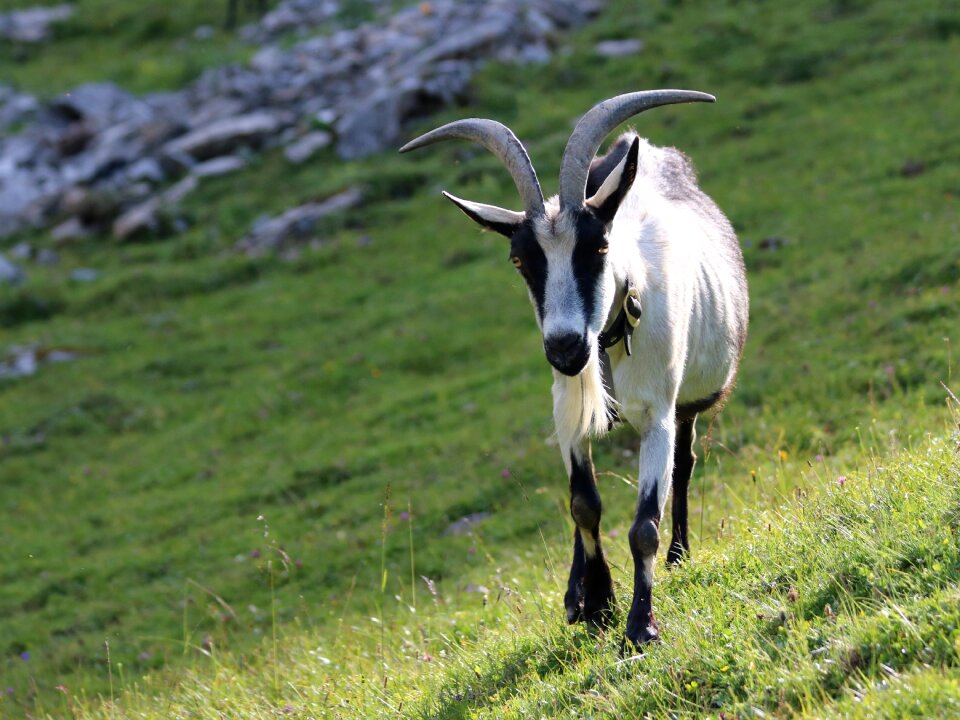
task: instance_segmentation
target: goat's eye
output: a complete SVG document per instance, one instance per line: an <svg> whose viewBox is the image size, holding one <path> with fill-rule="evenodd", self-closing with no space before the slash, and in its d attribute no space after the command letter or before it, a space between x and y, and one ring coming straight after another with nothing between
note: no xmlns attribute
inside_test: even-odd
<svg viewBox="0 0 960 720"><path fill-rule="evenodd" d="M522 262L520 258L516 256L512 256L510 259L515 268L519 269L522 265Z"/></svg>
<svg viewBox="0 0 960 720"><path fill-rule="evenodd" d="M609 245L605 244L598 249L598 253L601 254L607 254L609 250Z"/></svg>

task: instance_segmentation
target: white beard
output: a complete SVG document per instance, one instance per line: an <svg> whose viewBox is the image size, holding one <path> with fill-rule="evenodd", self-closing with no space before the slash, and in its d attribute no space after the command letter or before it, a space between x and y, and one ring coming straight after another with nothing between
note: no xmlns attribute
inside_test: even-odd
<svg viewBox="0 0 960 720"><path fill-rule="evenodd" d="M556 432L561 448L567 449L574 447L583 439L589 436L598 437L605 435L609 428L615 401L603 384L601 366L596 345L592 344L589 360L581 373L573 378L554 370L553 397L553 410Z"/></svg>

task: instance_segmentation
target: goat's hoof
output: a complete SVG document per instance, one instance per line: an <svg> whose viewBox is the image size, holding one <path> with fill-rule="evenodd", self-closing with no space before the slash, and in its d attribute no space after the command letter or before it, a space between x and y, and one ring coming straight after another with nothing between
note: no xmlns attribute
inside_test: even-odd
<svg viewBox="0 0 960 720"><path fill-rule="evenodd" d="M605 629L611 625L615 615L615 598L612 591L599 597L589 597L585 600L582 613L585 620L591 625L601 629Z"/></svg>
<svg viewBox="0 0 960 720"><path fill-rule="evenodd" d="M568 624L575 624L584 620L583 608L579 605L570 606L569 604L566 608L566 615Z"/></svg>
<svg viewBox="0 0 960 720"><path fill-rule="evenodd" d="M582 584L579 584L567 590L564 600L566 615L568 624L574 624L584 620L584 596Z"/></svg>
<svg viewBox="0 0 960 720"><path fill-rule="evenodd" d="M666 567L671 568L681 565L689 556L689 551L677 544L671 544L666 555Z"/></svg>
<svg viewBox="0 0 960 720"><path fill-rule="evenodd" d="M621 655L625 656L632 653L642 654L644 647L652 643L656 643L660 642L660 636L659 629L656 622L651 615L649 621L636 630L628 627L621 645Z"/></svg>

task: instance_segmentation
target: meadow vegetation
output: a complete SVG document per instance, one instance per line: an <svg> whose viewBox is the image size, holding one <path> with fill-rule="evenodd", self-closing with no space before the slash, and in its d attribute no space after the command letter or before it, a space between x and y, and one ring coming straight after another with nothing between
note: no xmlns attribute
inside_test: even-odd
<svg viewBox="0 0 960 720"><path fill-rule="evenodd" d="M658 576L663 643L640 658L620 658L618 637L564 626L562 600L571 534L562 464L551 436L549 373L525 293L499 236L479 233L438 195L440 189L508 207L517 204L511 181L497 161L462 144L344 164L331 151L295 168L278 153L255 158L244 173L206 181L186 200L187 232L122 246L103 236L58 248L58 266L27 265L28 283L0 289L0 350L20 343L75 350L81 357L0 386L0 715L39 717L630 717L693 716L928 717L960 704L957 415L950 413L960 281L960 99L956 93L960 14L947 0L810 0L794 3L616 1L545 67L488 66L475 80L469 102L425 121L409 133L469 114L505 121L526 143L549 193L574 119L599 99L638 88L681 87L713 92L718 104L658 109L632 122L651 141L683 148L741 236L751 281L751 332L734 398L704 436L691 491L692 563ZM208 66L249 52L219 30L209 49L190 38L196 24L219 22L220 6L96 0L83 5L55 43L20 54L0 49L0 72L32 92L55 93L81 81L109 78L138 91L175 87ZM249 259L231 249L256 218L349 187L363 189L364 205L331 220L297 257ZM595 448L619 601L628 599L630 567L625 538L635 497L635 439L620 430ZM596 40L640 36L647 46L636 58L602 59L592 52ZM446 534L449 524L472 513L490 513L469 535ZM69 280L79 266L100 271L90 284ZM21 238L43 247L52 241L40 232Z"/></svg>

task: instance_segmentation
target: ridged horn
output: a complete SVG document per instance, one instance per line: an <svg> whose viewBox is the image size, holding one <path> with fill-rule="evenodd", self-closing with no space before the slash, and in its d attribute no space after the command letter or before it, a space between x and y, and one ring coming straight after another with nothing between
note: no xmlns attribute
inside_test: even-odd
<svg viewBox="0 0 960 720"><path fill-rule="evenodd" d="M589 168L602 142L615 127L631 117L651 108L663 105L690 102L715 102L715 97L702 92L682 90L653 90L623 94L597 104L580 119L569 139L562 158L559 182L559 200L561 208L580 208L584 200Z"/></svg>
<svg viewBox="0 0 960 720"><path fill-rule="evenodd" d="M504 165L510 173L520 195L527 217L542 216L544 212L544 199L536 173L525 149L511 130L497 121L487 119L469 118L449 123L431 131L405 144L399 151L403 153L448 139L464 139L478 143L494 154Z"/></svg>

